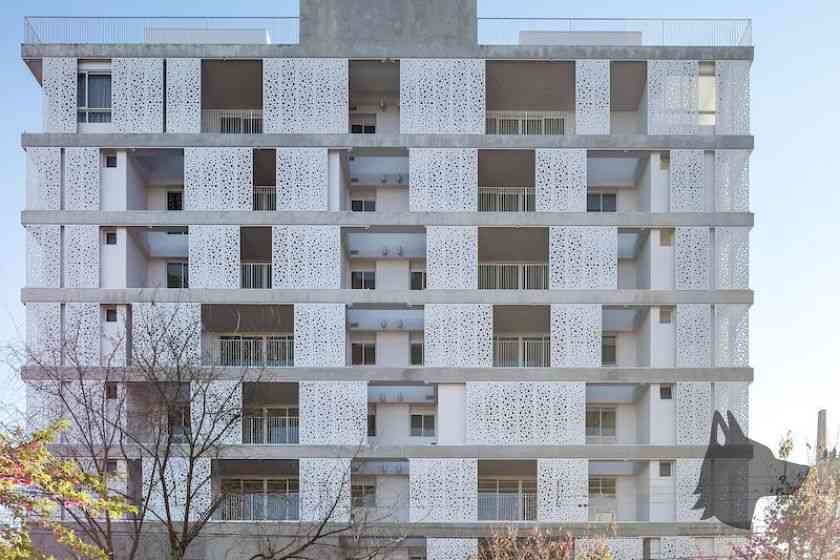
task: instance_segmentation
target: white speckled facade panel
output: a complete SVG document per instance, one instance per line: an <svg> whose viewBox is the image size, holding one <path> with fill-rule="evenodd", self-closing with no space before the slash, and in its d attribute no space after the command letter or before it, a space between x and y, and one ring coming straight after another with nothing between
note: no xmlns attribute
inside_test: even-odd
<svg viewBox="0 0 840 560"><path fill-rule="evenodd" d="M428 289L478 289L478 228L474 226L428 226L426 230L426 249L427 285Z"/></svg>
<svg viewBox="0 0 840 560"><path fill-rule="evenodd" d="M239 381L200 379L190 382L191 398L191 404L190 408L191 420L190 426L198 442L210 445L232 445L242 443L242 416L243 412L242 397L242 385Z"/></svg>
<svg viewBox="0 0 840 560"><path fill-rule="evenodd" d="M86 147L82 148L72 148L65 148L64 165L64 210L100 210L100 152L99 148Z"/></svg>
<svg viewBox="0 0 840 560"><path fill-rule="evenodd" d="M749 150L716 150L715 155L715 179L717 195L716 210L719 212L748 212L750 189L749 161L751 153Z"/></svg>
<svg viewBox="0 0 840 560"><path fill-rule="evenodd" d="M184 148L184 210L253 210L253 150L249 148L223 147L225 148Z"/></svg>
<svg viewBox="0 0 840 560"><path fill-rule="evenodd" d="M143 484L143 496L149 495L148 508L153 518L167 519L165 494L169 496L168 504L172 522L177 523L186 521L187 486L186 482L190 472L190 459L183 457L168 457L165 464L152 458L144 458L142 462ZM190 491L190 504L189 521L197 521L207 515L213 503L211 471L211 457L193 457L192 462L192 473Z"/></svg>
<svg viewBox="0 0 840 560"><path fill-rule="evenodd" d="M367 426L368 400L367 381L300 381L299 387L300 429L300 443L306 445L339 445L358 446L367 444Z"/></svg>
<svg viewBox="0 0 840 560"><path fill-rule="evenodd" d="M304 522L318 522L329 518L331 522L346 523L350 520L351 506L351 458L300 458L299 463L300 495L300 519Z"/></svg>
<svg viewBox="0 0 840 560"><path fill-rule="evenodd" d="M276 153L276 210L281 211L287 210L314 211L325 211L329 209L328 192L329 187L328 168L328 150L324 148L277 148Z"/></svg>
<svg viewBox="0 0 840 560"><path fill-rule="evenodd" d="M670 208L672 212L704 212L706 208L705 187L705 173L704 150L670 150L670 174L669 178L670 192Z"/></svg>
<svg viewBox="0 0 840 560"><path fill-rule="evenodd" d="M717 84L717 118L715 132L720 135L750 135L750 79L751 61L735 60L715 61Z"/></svg>
<svg viewBox="0 0 840 560"><path fill-rule="evenodd" d="M132 308L131 335L132 351L131 355L133 365L141 367L153 367L156 363L164 366L189 365L196 365L200 363L201 349L201 304L191 303L133 303Z"/></svg>
<svg viewBox="0 0 840 560"><path fill-rule="evenodd" d="M478 539L446 538L426 538L426 560L473 560L477 558L478 550Z"/></svg>
<svg viewBox="0 0 840 560"><path fill-rule="evenodd" d="M63 239L63 288L98 288L100 284L100 229L98 225L65 225Z"/></svg>
<svg viewBox="0 0 840 560"><path fill-rule="evenodd" d="M316 58L270 58L263 60L263 129L265 133L293 134L298 133L320 133L347 134L349 127L349 63L347 59Z"/></svg>
<svg viewBox="0 0 840 560"><path fill-rule="evenodd" d="M708 442L712 418L712 384L708 382L681 382L676 384L676 445L706 445Z"/></svg>
<svg viewBox="0 0 840 560"><path fill-rule="evenodd" d="M676 367L680 368L689 367L712 367L712 328L711 307L707 304L678 304L676 308Z"/></svg>
<svg viewBox="0 0 840 560"><path fill-rule="evenodd" d="M609 556L610 560L641 560L643 557L643 538L637 538L615 537L604 539L603 543L609 551ZM593 558L600 558L607 557L599 555L598 547L602 541L598 539L582 538L577 538L575 541L575 558L579 560L589 560Z"/></svg>
<svg viewBox="0 0 840 560"><path fill-rule="evenodd" d="M65 57L44 57L42 63L43 131L49 133L77 133L77 59Z"/></svg>
<svg viewBox="0 0 840 560"><path fill-rule="evenodd" d="M587 226L551 226L549 230L549 283L551 289L617 289L618 269L617 247L618 243L618 231L616 227Z"/></svg>
<svg viewBox="0 0 840 560"><path fill-rule="evenodd" d="M240 227L223 225L190 225L189 230L189 262L190 288L211 288L234 289L240 288Z"/></svg>
<svg viewBox="0 0 840 560"><path fill-rule="evenodd" d="M166 63L166 133L201 133L201 58L167 58Z"/></svg>
<svg viewBox="0 0 840 560"><path fill-rule="evenodd" d="M675 289L680 290L709 290L711 283L711 230L707 227L676 227L674 235L674 259Z"/></svg>
<svg viewBox="0 0 840 560"><path fill-rule="evenodd" d="M714 230L715 238L715 245L717 276L716 289L749 289L749 239L750 229L745 227L719 227Z"/></svg>
<svg viewBox="0 0 840 560"><path fill-rule="evenodd" d="M551 366L557 368L580 367L600 367L602 360L601 352L603 312L601 304L551 304Z"/></svg>
<svg viewBox="0 0 840 560"><path fill-rule="evenodd" d="M575 118L576 134L583 135L601 135L610 134L610 60L575 60L575 103L576 109Z"/></svg>
<svg viewBox="0 0 840 560"><path fill-rule="evenodd" d="M434 148L410 148L409 153L409 207L412 212L463 211L477 211L478 197L478 149Z"/></svg>
<svg viewBox="0 0 840 560"><path fill-rule="evenodd" d="M346 365L346 308L344 304L294 304L294 359L296 367L342 367Z"/></svg>
<svg viewBox="0 0 840 560"><path fill-rule="evenodd" d="M728 418L728 413L731 413L735 418L742 431L745 435L749 435L749 383L745 382L714 382L713 387L714 409L722 414L724 418Z"/></svg>
<svg viewBox="0 0 840 560"><path fill-rule="evenodd" d="M400 60L400 134L485 134L486 93L485 60L479 59L409 59Z"/></svg>
<svg viewBox="0 0 840 560"><path fill-rule="evenodd" d="M424 342L425 364L429 367L492 367L493 359L493 312L492 305L482 304L426 304L424 308Z"/></svg>
<svg viewBox="0 0 840 560"><path fill-rule="evenodd" d="M60 210L62 193L62 171L61 148L53 147L42 148L30 147L26 149L27 165L27 197L26 210Z"/></svg>
<svg viewBox="0 0 840 560"><path fill-rule="evenodd" d="M61 303L26 303L26 343L27 363L46 366L57 365L61 363L62 347L62 331L61 318L62 314Z"/></svg>
<svg viewBox="0 0 840 560"><path fill-rule="evenodd" d="M583 149L536 149L535 154L535 205L536 211L563 212L585 212L587 196L587 151Z"/></svg>
<svg viewBox="0 0 840 560"><path fill-rule="evenodd" d="M342 262L341 235L340 226L318 225L285 225L272 227L272 287L276 289L337 289L341 288Z"/></svg>
<svg viewBox="0 0 840 560"><path fill-rule="evenodd" d="M696 493L701 476L703 459L679 459L675 460L676 490L676 522L700 522L704 509L693 509L699 499ZM707 428L702 446L707 444L709 431ZM715 519L710 517L709 522Z"/></svg>
<svg viewBox="0 0 840 560"><path fill-rule="evenodd" d="M715 361L717 367L749 367L749 314L750 306L745 304L716 304L715 309L716 350Z"/></svg>
<svg viewBox="0 0 840 560"><path fill-rule="evenodd" d="M61 255L62 251L61 238L61 226L55 225L26 225L26 286L32 288L61 288Z"/></svg>
<svg viewBox="0 0 840 560"><path fill-rule="evenodd" d="M541 522L585 522L588 518L588 474L589 464L587 459L583 458L573 459L537 459L537 519Z"/></svg>
<svg viewBox="0 0 840 560"><path fill-rule="evenodd" d="M118 133L163 133L164 100L163 81L163 58L113 58L111 62L112 88L112 120L114 131Z"/></svg>
<svg viewBox="0 0 840 560"><path fill-rule="evenodd" d="M682 60L649 60L647 64L647 103L648 134L685 135L697 134L701 131L698 122L698 87L699 65L698 61Z"/></svg>
<svg viewBox="0 0 840 560"><path fill-rule="evenodd" d="M478 459L409 458L409 518L412 523L447 522L453 523L464 522L473 522L477 521L478 499L477 495L478 477Z"/></svg>
<svg viewBox="0 0 840 560"><path fill-rule="evenodd" d="M100 365L100 340L101 334L100 315L100 305L96 303L66 303L64 311L64 354L65 364L72 367L87 367Z"/></svg>

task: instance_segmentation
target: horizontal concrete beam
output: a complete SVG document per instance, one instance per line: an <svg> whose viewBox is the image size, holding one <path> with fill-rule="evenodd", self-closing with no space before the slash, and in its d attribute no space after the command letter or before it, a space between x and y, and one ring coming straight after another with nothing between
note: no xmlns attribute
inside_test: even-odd
<svg viewBox="0 0 840 560"><path fill-rule="evenodd" d="M155 211L140 210L120 211L56 211L28 210L21 213L21 224L82 224L120 226L240 225L247 226L292 225L314 225L406 227L449 225L502 226L506 227L582 225L648 228L690 226L753 227L754 215L750 213L675 213L618 212L613 213L559 212L384 212L366 213L339 211Z"/></svg>
<svg viewBox="0 0 840 560"><path fill-rule="evenodd" d="M77 302L112 304L125 304L137 302L227 304L283 304L306 303L385 304L411 305L472 303L477 304L516 305L548 305L554 303L589 303L609 305L670 305L694 303L721 304L753 304L753 290L643 290L631 289L609 290L373 290L325 289L321 290L267 289L176 289L141 288L113 289L25 288L21 290L22 303Z"/></svg>
<svg viewBox="0 0 840 560"><path fill-rule="evenodd" d="M334 381L401 382L413 384L460 383L490 381L552 382L619 383L674 383L695 381L720 382L753 381L753 368L617 368L613 367L591 368L485 368L370 367L310 368L225 368L212 366L214 379L225 380L242 380L246 382L290 382L327 380ZM128 368L85 367L84 372L85 379L116 380L131 382L143 382L149 378L140 370ZM78 377L78 369L71 367L47 370L39 367L27 366L22 368L21 375L24 381L54 380L59 374L69 379Z"/></svg>
<svg viewBox="0 0 840 560"><path fill-rule="evenodd" d="M21 57L26 60L48 57L103 58L128 57L230 59L278 58L293 57L382 58L472 58L518 60L566 60L587 59L632 60L673 59L678 60L754 60L754 47L621 46L589 46L449 45L434 40L424 43L407 42L378 45L373 41L336 42L324 40L297 45L262 44L246 45L174 44L21 44Z"/></svg>
<svg viewBox="0 0 840 560"><path fill-rule="evenodd" d="M92 133L79 134L66 133L23 133L21 140L23 147L90 147L113 148L151 147L155 148L210 147L286 147L291 146L341 148L369 147L382 148L437 147L504 149L509 148L525 149L542 148L581 148L600 150L736 149L753 149L755 139L751 136L682 135L580 135L558 136L523 136L468 134L268 134L173 133L153 134Z"/></svg>

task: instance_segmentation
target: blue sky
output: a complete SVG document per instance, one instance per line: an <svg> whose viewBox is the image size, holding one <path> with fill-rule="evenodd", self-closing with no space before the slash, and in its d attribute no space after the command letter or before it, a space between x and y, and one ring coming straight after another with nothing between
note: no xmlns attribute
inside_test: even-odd
<svg viewBox="0 0 840 560"><path fill-rule="evenodd" d="M836 441L840 427L840 371L836 351L840 348L840 331L833 319L840 316L840 260L838 256L840 193L837 171L831 172L840 154L836 141L840 127L840 64L840 43L837 39L840 4L828 0L803 2L708 0L704 2L620 1L479 0L481 16L601 17L752 17L756 51L752 74L752 129L757 139L751 162L751 206L757 217L751 239L751 286L757 293L751 315L751 361L756 373L751 395L751 436L773 447L785 430L792 430L799 443L797 458L804 459L803 440L814 441L817 409L829 408L829 436ZM86 1L32 0L4 4L0 39L0 72L6 105L0 137L0 151L4 156L3 187L6 193L0 206L0 234L5 254L0 281L0 342L13 343L22 339L23 312L19 292L25 277L24 237L20 219L25 190L25 157L20 145L20 132L41 130L39 87L20 57L24 15L153 16L268 16L297 15L297 0L252 1L244 3L216 0L191 3L154 0L127 4ZM12 371L6 370L0 400L19 403L20 390Z"/></svg>

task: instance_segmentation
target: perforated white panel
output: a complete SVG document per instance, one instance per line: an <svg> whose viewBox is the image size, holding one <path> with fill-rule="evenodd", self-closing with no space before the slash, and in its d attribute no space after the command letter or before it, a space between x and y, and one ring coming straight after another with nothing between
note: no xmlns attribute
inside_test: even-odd
<svg viewBox="0 0 840 560"><path fill-rule="evenodd" d="M711 367L711 341L712 337L711 308L708 304L681 304L676 306L676 367Z"/></svg>
<svg viewBox="0 0 840 560"><path fill-rule="evenodd" d="M351 504L351 458L300 458L299 463L300 493L300 521L318 522L328 518L334 522L348 522L350 518Z"/></svg>
<svg viewBox="0 0 840 560"><path fill-rule="evenodd" d="M253 210L253 150L249 148L184 148L184 210Z"/></svg>
<svg viewBox="0 0 840 560"><path fill-rule="evenodd" d="M442 148L438 149L412 148L409 152L409 205L411 211L476 211L478 195L478 149L456 149Z"/></svg>
<svg viewBox="0 0 840 560"><path fill-rule="evenodd" d="M706 445L709 439L712 417L712 401L711 384L707 382L681 382L676 385L676 445Z"/></svg>
<svg viewBox="0 0 840 560"><path fill-rule="evenodd" d="M451 134L455 133L480 134L485 133L485 61L480 59L403 59L400 63L400 133L405 134Z"/></svg>
<svg viewBox="0 0 840 560"><path fill-rule="evenodd" d="M132 361L135 366L148 367L158 364L165 366L186 365L196 365L200 363L201 343L201 305L192 303L133 303L132 308L132 320L131 325Z"/></svg>
<svg viewBox="0 0 840 560"><path fill-rule="evenodd" d="M575 459L538 459L537 464L538 475L537 484L537 517L539 522L585 522L588 518L588 460L580 457Z"/></svg>
<svg viewBox="0 0 840 560"><path fill-rule="evenodd" d="M744 434L749 434L749 383L745 382L713 382L714 406L715 410L721 413L727 419L727 413L731 412L734 416Z"/></svg>
<svg viewBox="0 0 840 560"><path fill-rule="evenodd" d="M64 313L64 350L65 364L72 367L79 366L100 366L100 339L101 335L100 320L100 305L95 303L66 303Z"/></svg>
<svg viewBox="0 0 840 560"><path fill-rule="evenodd" d="M26 303L26 334L27 362L31 364L44 365L60 365L62 350L61 321L61 303Z"/></svg>
<svg viewBox="0 0 840 560"><path fill-rule="evenodd" d="M691 558L700 557L700 550L695 544L692 537L660 537L660 554L659 558L663 560L679 560Z"/></svg>
<svg viewBox="0 0 840 560"><path fill-rule="evenodd" d="M25 425L28 432L33 432L47 428L50 424L62 419L65 415L63 402L58 392L58 383L46 381L29 381L25 383L26 415Z"/></svg>
<svg viewBox="0 0 840 560"><path fill-rule="evenodd" d="M276 153L276 210L328 210L328 150L324 148L277 148Z"/></svg>
<svg viewBox="0 0 840 560"><path fill-rule="evenodd" d="M205 517L213 502L211 471L211 459L207 457L196 457L192 459L192 472L190 494L187 494L187 481L189 474L189 459L182 457L169 457L164 465L152 458L144 458L142 462L143 484L143 496L149 495L148 507L153 519L167 519L164 486L169 497L168 504L172 521L176 523L186 521L186 502L191 494L189 520L196 521ZM161 482L160 472L165 473Z"/></svg>
<svg viewBox="0 0 840 560"><path fill-rule="evenodd" d="M715 61L717 80L717 117L715 133L723 135L750 134L750 75L751 61Z"/></svg>
<svg viewBox="0 0 840 560"><path fill-rule="evenodd" d="M670 150L670 208L672 212L705 212L704 150Z"/></svg>
<svg viewBox="0 0 840 560"><path fill-rule="evenodd" d="M272 226L272 286L276 289L337 289L341 287L342 258L341 251L341 235L339 226L294 225Z"/></svg>
<svg viewBox="0 0 840 560"><path fill-rule="evenodd" d="M749 228L743 227L717 227L715 231L715 238L717 273L717 289L749 289Z"/></svg>
<svg viewBox="0 0 840 560"><path fill-rule="evenodd" d="M100 210L100 150L96 148L85 148L65 148L64 171L64 209L69 210Z"/></svg>
<svg viewBox="0 0 840 560"><path fill-rule="evenodd" d="M426 230L427 285L428 289L477 289L478 285L477 275L478 265L478 228L474 226L428 226Z"/></svg>
<svg viewBox="0 0 840 560"><path fill-rule="evenodd" d="M466 444L511 445L568 445L585 443L585 383L525 382L467 382L466 387Z"/></svg>
<svg viewBox="0 0 840 560"><path fill-rule="evenodd" d="M575 65L575 99L576 111L575 118L576 134L610 134L610 60L576 60Z"/></svg>
<svg viewBox="0 0 840 560"><path fill-rule="evenodd" d="M491 367L493 352L492 342L493 322L493 314L492 305L478 304L427 304L424 308L424 328L425 362L428 367Z"/></svg>
<svg viewBox="0 0 840 560"><path fill-rule="evenodd" d="M587 182L586 149L537 149L535 156L535 207L537 211L568 212L586 212Z"/></svg>
<svg viewBox="0 0 840 560"><path fill-rule="evenodd" d="M263 129L265 133L336 133L343 134L348 132L349 102L348 86L349 82L348 60L324 58L271 58L263 60Z"/></svg>
<svg viewBox="0 0 840 560"><path fill-rule="evenodd" d="M749 367L749 305L743 304L716 304L715 309L716 331L717 340L716 351L716 366L721 367Z"/></svg>
<svg viewBox="0 0 840 560"><path fill-rule="evenodd" d="M301 381L299 385L300 427L300 443L315 445L343 445L358 446L367 444L367 420L368 402L367 383L363 381L315 381L307 382Z"/></svg>
<svg viewBox="0 0 840 560"><path fill-rule="evenodd" d="M610 560L639 560L643 558L643 543L642 538L620 538L607 538L604 543L611 553ZM597 552L597 547L601 541L595 539L581 538L575 538L575 555L576 559L585 560L596 557L590 555ZM596 556L600 558L603 556Z"/></svg>
<svg viewBox="0 0 840 560"><path fill-rule="evenodd" d="M98 288L100 277L100 248L99 244L100 234L98 225L64 225L63 288Z"/></svg>
<svg viewBox="0 0 840 560"><path fill-rule="evenodd" d="M698 83L699 65L697 61L675 60L649 60L647 65L648 127L648 134L695 134L699 133L698 120Z"/></svg>
<svg viewBox="0 0 840 560"><path fill-rule="evenodd" d="M696 522L701 520L703 509L693 509L699 497L695 494L700 477L703 459L676 459L676 521L681 522ZM708 443L709 429L706 429L703 444ZM710 518L709 521L716 519Z"/></svg>
<svg viewBox="0 0 840 560"><path fill-rule="evenodd" d="M46 288L59 288L61 280L61 226L53 225L27 225L26 230L27 249L26 258L27 268L26 283L27 287Z"/></svg>
<svg viewBox="0 0 840 560"><path fill-rule="evenodd" d="M677 290L683 290L698 289L705 290L710 288L711 240L711 234L709 228L705 227L675 227L674 246L675 285Z"/></svg>
<svg viewBox="0 0 840 560"><path fill-rule="evenodd" d="M296 367L342 367L346 365L345 353L346 309L344 304L294 304L294 358Z"/></svg>
<svg viewBox="0 0 840 560"><path fill-rule="evenodd" d="M426 538L426 560L473 560L477 557L478 551L478 539L443 538Z"/></svg>
<svg viewBox="0 0 840 560"><path fill-rule="evenodd" d="M30 147L26 149L27 161L27 201L26 208L32 210L59 210L61 203L61 148L40 148Z"/></svg>
<svg viewBox="0 0 840 560"><path fill-rule="evenodd" d="M409 458L410 477L409 484L410 522L468 522L477 520L477 459Z"/></svg>
<svg viewBox="0 0 840 560"><path fill-rule="evenodd" d="M746 546L748 542L747 537L729 536L719 536L714 537L715 547L715 552L725 558L736 558L737 548Z"/></svg>
<svg viewBox="0 0 840 560"><path fill-rule="evenodd" d="M717 191L717 212L749 212L749 166L750 150L716 150L715 155L715 179Z"/></svg>
<svg viewBox="0 0 840 560"><path fill-rule="evenodd" d="M201 133L201 58L168 58L166 62L166 132L173 133Z"/></svg>
<svg viewBox="0 0 840 560"><path fill-rule="evenodd" d="M551 289L617 289L617 227L577 226L557 226L549 228L549 277Z"/></svg>
<svg viewBox="0 0 840 560"><path fill-rule="evenodd" d="M112 122L115 131L125 133L163 133L163 58L114 58L111 63L112 85Z"/></svg>
<svg viewBox="0 0 840 560"><path fill-rule="evenodd" d="M217 288L238 289L240 285L240 226L211 225L190 225L189 230L189 260L190 288Z"/></svg>
<svg viewBox="0 0 840 560"><path fill-rule="evenodd" d="M206 380L198 379L190 383L191 397L191 403L190 407L191 421L190 428L196 436L198 442L209 445L236 444L242 443L242 384L238 381Z"/></svg>
<svg viewBox="0 0 840 560"><path fill-rule="evenodd" d="M42 61L42 90L43 112L43 132L68 133L75 133L77 129L77 58L68 58L44 57Z"/></svg>
<svg viewBox="0 0 840 560"><path fill-rule="evenodd" d="M563 367L601 367L602 306L598 304L551 304L551 366L556 368Z"/></svg>

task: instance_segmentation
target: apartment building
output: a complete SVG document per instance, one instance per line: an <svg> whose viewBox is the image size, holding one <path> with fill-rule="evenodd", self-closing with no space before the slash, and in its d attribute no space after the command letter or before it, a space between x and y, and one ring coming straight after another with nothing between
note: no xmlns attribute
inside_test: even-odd
<svg viewBox="0 0 840 560"><path fill-rule="evenodd" d="M201 367L261 371L260 379L237 386L241 414L217 458L207 458L207 502L222 498L200 558L218 558L243 529L312 518L311 503L338 464L350 469L353 504L373 508L395 503L392 519L408 535L399 552L406 558L465 559L499 526L570 530L581 555L611 523L618 529L607 541L617 560L724 555L743 534L692 508L713 412L731 412L747 431L750 369L748 355L749 269L749 158L753 145L749 123L750 21L721 20L499 20L478 18L476 0L393 1L382 7L360 0L300 0L300 19L135 20L27 18L22 57L43 91L43 131L22 134L29 169L23 224L27 232L26 341L32 354L68 367L55 345L74 332L83 364L97 369L107 354L129 369L151 308L170 310L179 325L201 325L186 353ZM31 410L64 415L39 394L39 368L31 363L24 371ZM128 408L142 418L143 383L127 383ZM143 466L120 465L130 485L142 485Z"/></svg>

